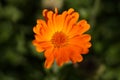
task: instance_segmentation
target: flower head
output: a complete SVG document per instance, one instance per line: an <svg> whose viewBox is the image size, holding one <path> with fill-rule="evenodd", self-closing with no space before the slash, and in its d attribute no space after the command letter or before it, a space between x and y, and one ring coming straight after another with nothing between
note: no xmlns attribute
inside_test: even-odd
<svg viewBox="0 0 120 80"><path fill-rule="evenodd" d="M78 21L79 16L78 12L75 12L73 8L71 8L67 11L65 11L61 14L58 14L58 11L56 7L55 9L55 13L52 11L48 11L47 9L43 10L43 15L45 18L45 20L39 19L38 18L37 23L35 27L33 27L33 31L35 34L35 40L33 40L33 44L38 52L43 52L44 50L44 55L46 59L45 62L45 66L46 68L50 68L54 61L54 59L59 66L60 66L67 62L72 61L73 63L80 62L83 60L82 54L85 54L89 52L89 48L91 47L91 43L89 41L91 40L91 36L88 34L82 34L85 32L88 30L89 30L90 26L87 22L86 20L82 20Z"/></svg>

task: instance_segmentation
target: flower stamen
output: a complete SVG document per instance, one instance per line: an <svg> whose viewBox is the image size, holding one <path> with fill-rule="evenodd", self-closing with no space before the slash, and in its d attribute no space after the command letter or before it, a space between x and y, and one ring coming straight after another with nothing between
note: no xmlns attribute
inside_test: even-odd
<svg viewBox="0 0 120 80"><path fill-rule="evenodd" d="M51 41L55 48L59 48L65 46L67 43L68 38L67 37L63 32L56 32L52 37Z"/></svg>

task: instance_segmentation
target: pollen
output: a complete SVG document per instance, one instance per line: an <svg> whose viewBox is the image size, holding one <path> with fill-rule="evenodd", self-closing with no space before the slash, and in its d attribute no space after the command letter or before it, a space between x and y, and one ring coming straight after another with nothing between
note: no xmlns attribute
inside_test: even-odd
<svg viewBox="0 0 120 80"><path fill-rule="evenodd" d="M59 48L64 46L67 45L68 37L62 32L56 32L52 37L51 41L55 48Z"/></svg>

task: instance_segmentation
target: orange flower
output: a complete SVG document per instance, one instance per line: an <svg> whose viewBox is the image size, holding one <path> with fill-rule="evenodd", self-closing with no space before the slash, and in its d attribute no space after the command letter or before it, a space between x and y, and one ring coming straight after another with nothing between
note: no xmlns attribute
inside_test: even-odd
<svg viewBox="0 0 120 80"><path fill-rule="evenodd" d="M89 48L91 47L91 43L89 41L91 40L91 36L88 34L82 34L85 32L88 30L89 30L90 26L87 22L86 20L82 20L78 22L77 21L79 17L79 16L78 12L75 12L73 8L71 8L67 11L65 11L61 14L58 14L58 11L56 7L55 9L55 13L51 11L46 10L48 9L43 10L43 15L45 18L45 20L38 19L37 22L36 26L33 29L33 30L35 34L35 40L33 40L33 44L38 52L43 52L44 50L45 59L46 57L45 66L46 68L50 68L54 61L55 59L56 61L56 63L60 66L69 61L72 61L73 63L80 62L83 60L83 56L82 58L81 54L85 54L89 52Z"/></svg>

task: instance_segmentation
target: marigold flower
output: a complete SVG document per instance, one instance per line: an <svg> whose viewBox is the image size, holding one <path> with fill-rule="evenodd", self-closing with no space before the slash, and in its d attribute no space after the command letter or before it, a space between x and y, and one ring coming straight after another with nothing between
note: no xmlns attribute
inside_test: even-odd
<svg viewBox="0 0 120 80"><path fill-rule="evenodd" d="M37 23L35 27L33 27L33 31L35 34L35 40L33 40L33 44L38 52L43 52L44 50L44 55L46 59L45 62L44 66L47 68L50 68L54 61L55 60L58 66L62 66L65 63L72 61L73 63L80 62L83 60L82 54L85 54L89 52L89 48L91 47L91 43L89 41L91 40L91 36L88 34L82 34L85 32L88 30L89 30L90 26L87 22L86 20L81 20L78 22L77 23L79 16L78 12L75 12L73 8L71 8L67 11L65 11L61 14L58 14L58 12L57 8L55 8L55 12L51 11L46 10L48 9L43 10L43 15L45 18L45 20L39 19L38 18Z"/></svg>

